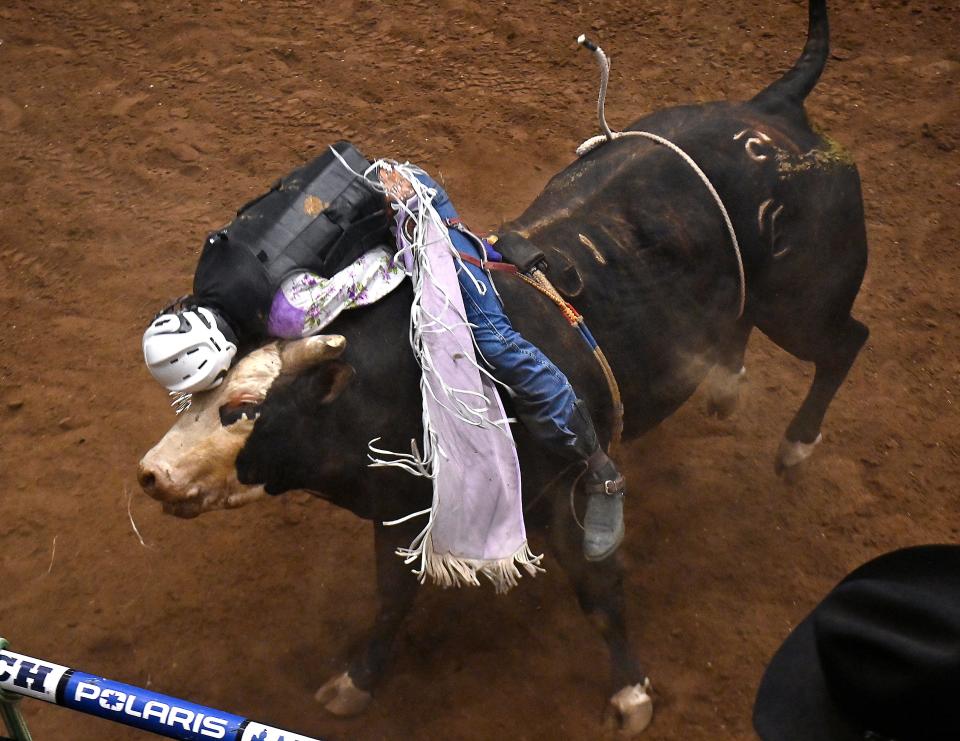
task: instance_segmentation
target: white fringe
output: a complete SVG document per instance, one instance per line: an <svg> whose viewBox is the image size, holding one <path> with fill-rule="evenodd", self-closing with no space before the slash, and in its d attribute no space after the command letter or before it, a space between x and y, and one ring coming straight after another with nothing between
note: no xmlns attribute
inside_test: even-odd
<svg viewBox="0 0 960 741"><path fill-rule="evenodd" d="M417 516L428 515L428 522L408 548L398 549L397 553L408 564L419 562L414 570L422 584L427 578L444 587L480 584L478 573L492 582L497 593L504 593L517 584L523 567L531 576L544 569L538 567L542 557L532 553L526 542L511 556L495 560L461 558L448 553L440 554L433 551L431 533L440 499L437 484L439 467L449 462L431 419L427 399L431 398L464 423L496 430L512 439L509 419L490 419L493 409L482 392L451 387L439 373L424 337L429 334L451 333L455 326L471 326L462 313L457 325L448 325L441 317L428 313L421 303L426 285L445 291L435 280L427 248L427 225L432 222L446 236L446 226L431 204L436 192L417 180L416 174L424 171L407 163L378 160L370 168L390 167L409 181L416 195L415 213L408 205L394 202L394 208L405 213L415 227L410 245L400 250L401 257L408 266L414 293L410 316L409 343L421 369L422 423L424 432L421 453L415 440L411 440L411 453L392 452L373 446L380 438L375 438L368 443L370 467L397 467L413 475L431 479L433 483L433 496L430 508L384 524L398 524ZM476 345L458 349L485 376L502 386L476 359ZM452 258L462 266L462 258L447 238L445 242ZM469 271L465 271L482 294L486 288ZM443 292L447 310L456 304Z"/></svg>
<svg viewBox="0 0 960 741"><path fill-rule="evenodd" d="M410 549L398 549L397 554L403 557L407 565L420 560L420 567L413 570L421 584L428 579L444 588L467 586L480 586L479 574L491 581L497 594L504 594L517 585L522 575L518 567L522 567L531 577L544 570L540 565L542 555L533 554L526 540L512 556L495 560L461 558L449 553L438 553L433 550L430 532L424 532L422 541L415 540Z"/></svg>

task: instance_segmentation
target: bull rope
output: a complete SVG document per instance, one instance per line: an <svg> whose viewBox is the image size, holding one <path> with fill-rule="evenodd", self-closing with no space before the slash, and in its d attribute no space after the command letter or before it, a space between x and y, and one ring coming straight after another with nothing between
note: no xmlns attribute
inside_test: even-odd
<svg viewBox="0 0 960 741"><path fill-rule="evenodd" d="M735 230L727 210L718 193L706 175L693 159L677 145L661 136L646 131L630 131L612 132L605 119L605 97L609 80L610 60L601 48L581 34L577 39L578 43L593 53L601 71L601 83L598 101L598 116L603 134L592 137L583 142L575 151L580 158L602 144L625 137L643 137L668 148L682 158L698 176L712 196L720 211L729 234L736 260L738 276L738 319L742 317L745 309L746 293L745 274L741 252Z"/></svg>
<svg viewBox="0 0 960 741"><path fill-rule="evenodd" d="M589 330L581 313L564 299L542 271L535 268L528 274L517 272L518 276L527 283L535 288L556 304L569 324L580 332L584 340L590 348L605 378L611 397L614 415L609 450L614 451L620 443L623 429L624 408L618 382L612 369L600 346Z"/></svg>

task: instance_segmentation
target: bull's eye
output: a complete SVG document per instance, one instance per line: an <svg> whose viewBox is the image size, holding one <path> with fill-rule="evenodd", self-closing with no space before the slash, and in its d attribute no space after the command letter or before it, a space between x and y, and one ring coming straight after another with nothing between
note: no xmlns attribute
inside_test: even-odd
<svg viewBox="0 0 960 741"><path fill-rule="evenodd" d="M225 427L233 424L243 419L256 420L260 415L262 403L248 402L241 402L239 403L229 403L224 405L219 408L219 415L221 423Z"/></svg>

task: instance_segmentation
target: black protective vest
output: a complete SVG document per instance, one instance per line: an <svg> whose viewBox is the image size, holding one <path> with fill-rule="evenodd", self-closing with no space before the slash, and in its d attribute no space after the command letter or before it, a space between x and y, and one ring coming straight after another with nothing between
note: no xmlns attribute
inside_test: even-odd
<svg viewBox="0 0 960 741"><path fill-rule="evenodd" d="M267 321L274 296L284 278L293 272L307 270L329 278L366 252L380 245L392 244L385 198L364 179L353 174L328 149L324 154L280 179L265 193L242 207L229 225L209 236L203 248L194 278L193 292L196 302L220 312L235 331L242 350L265 339ZM333 146L354 171L362 173L372 164L348 142L338 142Z"/></svg>

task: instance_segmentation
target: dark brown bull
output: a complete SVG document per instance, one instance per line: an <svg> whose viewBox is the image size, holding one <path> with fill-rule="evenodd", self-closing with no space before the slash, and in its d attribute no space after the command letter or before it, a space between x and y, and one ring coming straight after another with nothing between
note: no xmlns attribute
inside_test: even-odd
<svg viewBox="0 0 960 741"><path fill-rule="evenodd" d="M508 229L526 235L546 253L553 282L586 316L622 386L627 440L641 435L676 410L714 368L710 390L712 410L726 416L735 406L747 339L754 326L795 357L815 363L816 375L806 398L787 430L776 459L778 470L795 465L812 453L828 406L867 337L867 328L849 315L866 267L867 251L859 178L852 161L835 145L811 130L802 104L826 64L828 40L825 2L811 1L808 41L796 66L750 101L677 107L651 114L630 127L666 137L691 155L720 193L739 239L746 280L745 311L737 317L739 285L736 257L719 209L691 168L664 145L630 136L600 146L554 177L540 196ZM237 364L222 387L197 397L194 406L141 462L140 483L173 514L188 516L295 489L307 489L374 522L380 607L372 635L346 670L317 693L332 712L350 713L362 710L383 673L398 626L414 600L417 582L393 551L409 542L421 523L386 528L381 522L427 506L430 487L392 468L368 468L367 442L380 434L384 448L400 449L420 435L419 373L406 341L410 291L404 288L372 307L345 313L329 329L331 336L261 348ZM636 733L648 723L651 707L641 688L647 676L627 642L621 567L617 559L585 563L566 497L570 474L554 483L566 463L543 455L521 428L516 430L529 524L547 526L551 553L570 575L584 611L596 618L610 649L614 707L627 729ZM514 276L497 274L495 282L518 329L559 364L590 408L606 441L611 429L610 397L602 376L580 339L545 297Z"/></svg>

